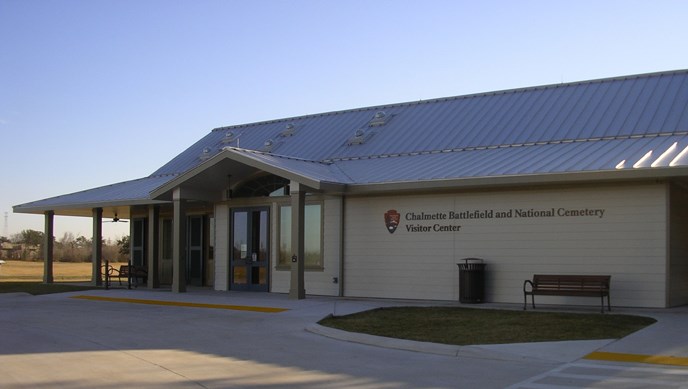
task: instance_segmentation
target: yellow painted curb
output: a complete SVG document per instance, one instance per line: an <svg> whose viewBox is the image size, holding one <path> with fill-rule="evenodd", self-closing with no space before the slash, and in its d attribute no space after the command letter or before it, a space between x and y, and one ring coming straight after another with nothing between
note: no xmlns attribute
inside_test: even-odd
<svg viewBox="0 0 688 389"><path fill-rule="evenodd" d="M674 365L679 366L688 366L688 358L684 357L653 355L633 354L606 352L594 352L585 356L584 359L609 361L620 362L647 363L648 364Z"/></svg>
<svg viewBox="0 0 688 389"><path fill-rule="evenodd" d="M282 308L263 307L251 306L212 304L171 301L124 298L103 297L99 296L78 295L71 298L98 301L121 302L129 303L153 305L190 307L197 308L223 309L232 310L248 311L270 313L277 313L289 310L288 309Z"/></svg>

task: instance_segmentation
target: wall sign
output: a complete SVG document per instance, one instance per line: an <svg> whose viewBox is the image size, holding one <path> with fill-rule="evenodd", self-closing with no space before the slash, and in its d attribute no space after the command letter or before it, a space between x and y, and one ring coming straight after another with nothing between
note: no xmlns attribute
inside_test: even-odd
<svg viewBox="0 0 688 389"><path fill-rule="evenodd" d="M545 218L568 218L581 217L602 219L607 209L601 208L579 208L554 207L541 209L531 208L526 209L518 208L513 208L506 210L485 209L481 210L447 211L433 212L415 211L405 212L402 219L410 223L405 225L406 232L459 232L463 226L451 222L458 220L489 219ZM402 214L393 208L384 213L385 225L389 233L394 233L401 223ZM432 222L436 223L426 224L421 222Z"/></svg>

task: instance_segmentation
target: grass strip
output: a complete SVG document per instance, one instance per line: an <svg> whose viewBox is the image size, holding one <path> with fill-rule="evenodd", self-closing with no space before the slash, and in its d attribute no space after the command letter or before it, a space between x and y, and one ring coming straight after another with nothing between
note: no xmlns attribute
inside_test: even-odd
<svg viewBox="0 0 688 389"><path fill-rule="evenodd" d="M530 342L605 339L618 339L654 323L655 319L639 316L608 314L561 313L449 307L394 307L375 309L350 315L324 318L319 324L338 329L394 338L457 345L521 343Z"/></svg>
<svg viewBox="0 0 688 389"><path fill-rule="evenodd" d="M99 289L98 287L90 286L83 286L59 283L53 283L49 284L38 282L0 282L0 293L20 293L22 292L34 295L38 295L69 292L76 291L81 291Z"/></svg>

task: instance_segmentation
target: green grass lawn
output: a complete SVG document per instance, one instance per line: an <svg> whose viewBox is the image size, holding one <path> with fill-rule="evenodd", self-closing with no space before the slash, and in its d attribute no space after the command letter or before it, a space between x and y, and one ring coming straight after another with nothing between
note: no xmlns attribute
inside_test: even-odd
<svg viewBox="0 0 688 389"><path fill-rule="evenodd" d="M36 295L77 291L97 289L97 287L87 286L81 286L69 284L54 283L50 284L46 284L38 282L0 282L0 293L14 293L23 292Z"/></svg>
<svg viewBox="0 0 688 389"><path fill-rule="evenodd" d="M447 307L399 307L397 308L381 308L345 316L324 318L319 324L338 329L394 338L458 345L519 343L526 342L603 339L619 339L657 321L651 318L631 315L562 313Z"/></svg>

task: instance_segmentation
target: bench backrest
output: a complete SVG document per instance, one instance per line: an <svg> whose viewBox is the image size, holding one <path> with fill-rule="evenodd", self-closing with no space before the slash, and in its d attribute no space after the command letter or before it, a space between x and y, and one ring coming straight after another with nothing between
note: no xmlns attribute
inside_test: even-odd
<svg viewBox="0 0 688 389"><path fill-rule="evenodd" d="M605 275L545 275L537 274L533 276L533 288L539 290L596 290L609 290L611 276Z"/></svg>
<svg viewBox="0 0 688 389"><path fill-rule="evenodd" d="M119 271L120 276L121 276L125 277L129 275L129 266L127 265L121 265Z"/></svg>
<svg viewBox="0 0 688 389"><path fill-rule="evenodd" d="M147 276L147 270L145 267L137 266L121 265L119 271L121 276L128 276L130 273L132 276L136 276L140 277L143 276Z"/></svg>

